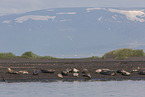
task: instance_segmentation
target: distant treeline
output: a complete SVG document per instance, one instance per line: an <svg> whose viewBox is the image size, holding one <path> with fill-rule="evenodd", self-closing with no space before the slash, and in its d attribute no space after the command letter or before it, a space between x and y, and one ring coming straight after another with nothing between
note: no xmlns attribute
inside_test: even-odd
<svg viewBox="0 0 145 97"><path fill-rule="evenodd" d="M122 49L115 50L108 52L101 57L95 56L93 56L86 59L96 59L94 58L106 59L110 58L111 59L126 59L132 57L140 57L145 55L144 51L141 49L137 49L135 50L127 48Z"/></svg>
<svg viewBox="0 0 145 97"><path fill-rule="evenodd" d="M90 57L86 58L83 59L94 59L98 58L102 59L106 59L110 58L115 59L126 59L132 57L140 57L145 55L144 51L141 49L137 49L135 50L127 48L122 49L115 50L108 52L101 57L95 56ZM38 59L42 58L45 59L43 58L48 59L59 59L59 58L48 56L41 56L37 55L30 51L24 53L20 56L17 56L10 52L8 53L0 53L0 57L1 59L5 59L18 58L16 57L21 58L34 59Z"/></svg>
<svg viewBox="0 0 145 97"><path fill-rule="evenodd" d="M10 52L8 53L0 53L0 58L2 59L6 59L17 58L21 58L34 59L46 58L47 59L57 59L55 57L47 56L41 56L37 55L30 51L23 53L21 56L17 56Z"/></svg>
<svg viewBox="0 0 145 97"><path fill-rule="evenodd" d="M143 50L144 49L140 49L132 50L134 49L123 48L125 49L120 49L108 52L109 53L104 54L103 58L102 56L103 59L107 58L120 59L126 59L132 57L140 57L145 55L145 54Z"/></svg>

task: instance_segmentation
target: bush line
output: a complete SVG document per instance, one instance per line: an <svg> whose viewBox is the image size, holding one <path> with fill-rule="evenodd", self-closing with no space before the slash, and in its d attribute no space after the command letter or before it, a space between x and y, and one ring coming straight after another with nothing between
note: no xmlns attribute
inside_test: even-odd
<svg viewBox="0 0 145 97"><path fill-rule="evenodd" d="M85 59L99 59L97 58L102 59L106 59L110 58L115 59L126 59L132 57L138 57L145 56L145 54L143 50L144 49L137 49L135 50L127 48L122 49L115 50L108 52L101 57L95 56L90 57L86 58L82 58ZM33 59L42 59L40 58L45 59L57 59L59 58L48 56L41 56L37 55L30 51L24 53L20 56L17 56L10 52L8 53L0 53L0 59L5 59L18 58L16 57L20 58Z"/></svg>

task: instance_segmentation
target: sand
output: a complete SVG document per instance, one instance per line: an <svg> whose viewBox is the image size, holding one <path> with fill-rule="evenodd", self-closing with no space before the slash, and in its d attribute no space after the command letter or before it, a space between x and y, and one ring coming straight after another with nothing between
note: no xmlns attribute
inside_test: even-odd
<svg viewBox="0 0 145 97"><path fill-rule="evenodd" d="M145 75L138 75L139 71L144 70L145 70L145 57L139 57L135 58L132 58L124 60L106 59L54 59L50 60L46 59L42 59L32 60L20 58L8 59L0 59L0 81L27 81L54 80L125 80L123 79L132 80L140 80L145 79ZM122 74L116 73L116 76L98 74L94 71L98 69L108 69L116 71L120 69L123 69L131 73L131 75L129 76L123 76ZM71 73L68 74L68 76L63 76L63 79L60 78L56 75L62 72L61 71L66 69L68 68L77 68L79 71L79 77L73 77L73 74ZM19 71L25 70L29 72L29 74L12 74L8 73L8 69L6 68L11 68L12 70ZM82 75L82 70L87 68L92 77L91 79L87 78ZM56 71L53 73L42 73L40 70L42 69L53 69ZM33 75L33 71L35 70L39 70L39 74L37 75ZM137 72L133 72L131 71L135 69L139 69L138 70Z"/></svg>

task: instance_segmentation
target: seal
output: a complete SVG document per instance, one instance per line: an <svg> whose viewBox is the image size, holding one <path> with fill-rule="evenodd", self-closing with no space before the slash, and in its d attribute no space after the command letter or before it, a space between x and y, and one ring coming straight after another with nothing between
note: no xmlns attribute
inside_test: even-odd
<svg viewBox="0 0 145 97"><path fill-rule="evenodd" d="M18 74L19 72L12 70L10 69L12 68L8 68L8 73L13 74Z"/></svg>
<svg viewBox="0 0 145 97"><path fill-rule="evenodd" d="M107 75L115 76L116 74L116 72L112 70L102 70L100 73L100 74Z"/></svg>
<svg viewBox="0 0 145 97"><path fill-rule="evenodd" d="M62 73L60 74L67 76L68 74L69 73L65 70L64 70L60 72Z"/></svg>
<svg viewBox="0 0 145 97"><path fill-rule="evenodd" d="M91 78L91 74L89 73L84 73L86 74L82 74L82 76L86 77Z"/></svg>
<svg viewBox="0 0 145 97"><path fill-rule="evenodd" d="M57 74L58 77L62 79L63 78L62 74L58 73L60 74Z"/></svg>
<svg viewBox="0 0 145 97"><path fill-rule="evenodd" d="M98 69L94 72L99 73L100 73L104 70L105 70L109 71L111 69Z"/></svg>
<svg viewBox="0 0 145 97"><path fill-rule="evenodd" d="M88 73L88 70L87 69L83 69L82 72L84 74Z"/></svg>
<svg viewBox="0 0 145 97"><path fill-rule="evenodd" d="M77 73L73 73L74 78L75 77L79 77L79 74Z"/></svg>
<svg viewBox="0 0 145 97"><path fill-rule="evenodd" d="M53 69L41 69L41 72L44 73L54 73L56 71Z"/></svg>
<svg viewBox="0 0 145 97"><path fill-rule="evenodd" d="M74 68L73 67L73 72L76 73L80 72L79 71L78 69Z"/></svg>
<svg viewBox="0 0 145 97"><path fill-rule="evenodd" d="M99 73L105 75L109 75L113 76L117 74L116 73L114 70L106 69L98 69L94 72Z"/></svg>
<svg viewBox="0 0 145 97"><path fill-rule="evenodd" d="M122 69L121 70L117 70L117 73L120 73L125 76L130 76L132 74Z"/></svg>
<svg viewBox="0 0 145 97"><path fill-rule="evenodd" d="M29 74L28 71L18 71L19 74Z"/></svg>
<svg viewBox="0 0 145 97"><path fill-rule="evenodd" d="M38 75L39 74L39 70L34 70L33 73L33 75Z"/></svg>
<svg viewBox="0 0 145 97"><path fill-rule="evenodd" d="M72 72L72 69L68 68L65 70L69 73Z"/></svg>
<svg viewBox="0 0 145 97"><path fill-rule="evenodd" d="M144 75L145 75L145 71L141 71L137 74Z"/></svg>

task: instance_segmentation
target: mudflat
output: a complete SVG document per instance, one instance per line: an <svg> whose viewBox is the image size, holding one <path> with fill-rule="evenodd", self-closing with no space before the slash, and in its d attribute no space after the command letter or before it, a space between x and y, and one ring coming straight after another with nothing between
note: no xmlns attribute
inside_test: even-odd
<svg viewBox="0 0 145 97"><path fill-rule="evenodd" d="M18 80L65 80L63 79L67 80L71 79L72 80L77 80L84 79L82 80L91 79L99 79L97 80L106 79L114 80L123 79L145 79L145 75L141 75L140 76L139 71L144 71L145 69L145 57L136 57L127 59L123 60L107 59L37 59L33 60L21 58L5 59L0 59L0 79L1 81ZM123 69L126 71L131 73L131 75L129 76L125 76L119 73L115 73L117 74L113 76L109 75L105 75L94 72L98 69L109 69L115 71ZM79 77L75 77L74 78L73 73L68 73L68 76L64 75L62 79L58 77L57 73L58 74L62 72L61 71L68 69L67 68L71 69L76 68L79 70ZM27 71L30 73L28 74L12 74L8 73L8 68L11 68L12 70L19 71ZM87 78L86 76L83 76L83 69L87 69L91 76L91 78ZM44 73L40 71L43 69L52 69L56 71L53 73ZM33 74L34 70L38 70L39 71L38 75L35 75ZM138 71L133 71L136 70Z"/></svg>

